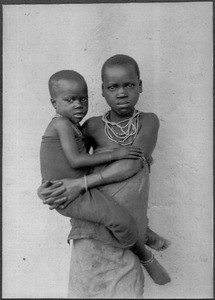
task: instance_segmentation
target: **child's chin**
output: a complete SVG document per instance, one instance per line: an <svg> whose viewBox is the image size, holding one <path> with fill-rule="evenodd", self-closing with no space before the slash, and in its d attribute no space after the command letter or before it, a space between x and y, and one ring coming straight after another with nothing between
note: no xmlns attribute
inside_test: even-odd
<svg viewBox="0 0 215 300"><path fill-rule="evenodd" d="M132 114L133 112L133 110L129 107L130 108L126 107L122 107L117 109L117 113L122 116L127 116Z"/></svg>

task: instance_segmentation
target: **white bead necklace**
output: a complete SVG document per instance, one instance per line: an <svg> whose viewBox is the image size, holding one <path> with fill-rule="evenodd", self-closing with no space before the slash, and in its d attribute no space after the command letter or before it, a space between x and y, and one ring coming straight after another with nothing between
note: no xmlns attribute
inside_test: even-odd
<svg viewBox="0 0 215 300"><path fill-rule="evenodd" d="M136 110L135 109L133 115L129 118L121 121L117 123L109 121L108 119L110 116L110 111L104 114L102 118L103 122L104 122L105 126L104 130L106 135L110 140L115 142L121 145L129 145L133 143L137 135L139 127L139 118L140 112ZM131 141L126 141L130 138L131 136ZM123 124L124 122L124 125L120 125Z"/></svg>

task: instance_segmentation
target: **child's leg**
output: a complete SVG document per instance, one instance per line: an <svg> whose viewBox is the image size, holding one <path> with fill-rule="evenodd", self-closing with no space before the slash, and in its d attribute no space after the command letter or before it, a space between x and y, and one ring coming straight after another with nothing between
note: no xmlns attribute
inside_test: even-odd
<svg viewBox="0 0 215 300"><path fill-rule="evenodd" d="M155 283L160 284L158 285L163 285L171 281L171 279L167 272L161 264L156 260L154 256L150 251L146 249L144 242L138 240L136 244L134 246L133 245L131 250L139 257L140 261Z"/></svg>
<svg viewBox="0 0 215 300"><path fill-rule="evenodd" d="M110 230L111 232L122 246L127 247L134 245L137 240L138 236L138 230L136 224L134 220L127 210L127 209L121 206L109 196L105 194L94 188L82 194L65 208L64 211L66 211L65 215L73 218L80 219L102 224Z"/></svg>
<svg viewBox="0 0 215 300"><path fill-rule="evenodd" d="M147 238L145 244L155 250L159 251L167 249L171 243L170 241L160 236L149 228L148 226L146 234Z"/></svg>

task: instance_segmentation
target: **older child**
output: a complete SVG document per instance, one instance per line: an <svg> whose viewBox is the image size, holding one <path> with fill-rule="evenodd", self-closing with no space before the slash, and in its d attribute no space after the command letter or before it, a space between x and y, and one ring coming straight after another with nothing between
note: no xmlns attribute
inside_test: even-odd
<svg viewBox="0 0 215 300"><path fill-rule="evenodd" d="M101 153L90 155L86 153L82 133L79 128L79 123L87 113L88 107L88 95L86 82L80 74L71 70L64 70L53 74L49 80L49 88L51 97L51 101L56 111L56 114L49 124L42 139L40 155L42 177L43 181L48 180L54 180L66 177L75 178L82 176L85 186L86 192L74 201L72 203L70 208L71 212L70 217L91 221L103 224L110 230L122 246L131 246L137 241L137 229L134 220L123 206L121 206L109 196L104 196L100 191L95 189L87 192L86 167L92 167L124 158L135 159L142 157L142 150L134 146L120 147L111 152Z"/></svg>
<svg viewBox="0 0 215 300"><path fill-rule="evenodd" d="M159 122L157 118L154 114L139 112L135 110L135 106L142 91L142 83L139 76L139 69L137 63L130 57L123 55L116 55L105 62L102 69L102 74L103 86L102 84L103 95L112 110L102 117L97 117L89 119L84 125L84 130L89 138L88 141L96 151L109 151L123 144L132 144L140 146L143 149L145 158L150 158L156 144ZM76 219L70 236L74 241L72 256L73 264L71 267L70 285L74 288L70 291L70 295L81 295L80 291L83 287L86 293L82 294L86 296L93 295L104 296L102 295L127 296L140 296L141 284L139 269L137 265L132 264L132 259L126 261L129 268L123 269L115 259L113 264L119 268L110 284L104 274L108 271L111 273L112 264L108 264L106 259L103 263L104 250L101 244L95 241L96 238L100 239L103 243L107 243L107 233L101 225L95 232L95 224L85 224L81 223L81 230L77 230L80 224ZM164 284L171 280L169 276L143 244L146 237L146 231L152 233L152 239L148 243L152 242L152 247L156 249L167 248L168 242L147 229L147 209L149 181L148 179L149 171L145 163L144 168L140 170L141 166L138 161L128 161L124 160L123 162L118 161L105 168L100 170L101 178L97 173L87 176L88 188L110 183L118 182L121 180L126 180L124 182L102 187L101 190L113 196L116 201L128 208L131 213L134 217L137 223L139 231L139 238L137 246L134 250L137 253L145 267L155 281L160 284ZM44 189L43 193L47 200L43 202L49 204L56 203L55 198L58 205L64 201L63 196L68 197L70 201L80 193L85 187L82 180L64 180ZM100 276L91 276L92 269L89 266L89 262L94 262L92 250L98 247L97 255L100 259L98 264L102 265L99 270ZM80 268L77 264L78 255L83 261L87 250L86 266L83 262ZM96 280L99 280L104 289L96 294ZM127 251L118 249L118 254L122 258L129 255ZM123 285L123 291L117 293L115 288ZM70 211L70 205L65 208L65 212L69 215ZM109 248L106 251L107 256L114 251ZM87 239L86 232L91 234L92 240ZM126 179L130 176L134 175L139 170L141 171L132 178ZM133 291L130 293L130 284L133 284ZM77 240L84 237L86 240ZM65 187L61 186L62 181ZM48 186L46 183L43 187ZM137 249L139 244L139 252Z"/></svg>

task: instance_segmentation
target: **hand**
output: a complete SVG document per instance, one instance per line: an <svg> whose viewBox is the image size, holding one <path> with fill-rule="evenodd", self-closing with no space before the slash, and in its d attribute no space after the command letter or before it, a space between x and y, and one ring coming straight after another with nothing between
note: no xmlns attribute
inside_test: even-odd
<svg viewBox="0 0 215 300"><path fill-rule="evenodd" d="M114 160L127 159L134 159L141 158L143 155L143 150L142 152L141 148L134 146L121 146L115 150L112 153L111 151L111 155Z"/></svg>
<svg viewBox="0 0 215 300"><path fill-rule="evenodd" d="M42 203L50 205L49 209L54 209L58 208L63 209L71 202L78 197L80 193L84 190L85 187L84 182L84 178L82 177L83 178L71 179L63 179L59 181L52 181L53 185L48 187L41 192L42 193L44 199Z"/></svg>
<svg viewBox="0 0 215 300"><path fill-rule="evenodd" d="M44 198L42 194L43 191L45 191L45 188L49 187L52 183L49 181L45 181L47 182L42 183L38 189L37 188L37 193L38 197L42 200L44 200Z"/></svg>
<svg viewBox="0 0 215 300"><path fill-rule="evenodd" d="M51 200L50 203L49 203L46 201L52 197L54 199L58 197L59 198L66 189L67 188L63 187L62 188L63 182L59 181L47 181L40 185L40 186L37 191L37 194L42 201L43 199L43 203L46 204L51 204ZM66 200L67 199L63 200L66 201Z"/></svg>

